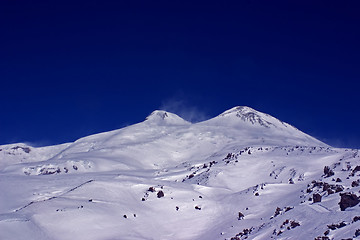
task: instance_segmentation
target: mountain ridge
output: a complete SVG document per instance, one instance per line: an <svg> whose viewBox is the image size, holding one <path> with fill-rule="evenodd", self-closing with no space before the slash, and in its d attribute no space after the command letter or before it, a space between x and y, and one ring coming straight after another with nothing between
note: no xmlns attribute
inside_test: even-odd
<svg viewBox="0 0 360 240"><path fill-rule="evenodd" d="M109 153L116 152L117 154L129 156L133 155L132 151L140 155L131 161L137 166L143 166L143 163L148 162L144 165L152 166L164 165L167 161L172 162L174 161L179 162L189 156L185 155L173 154L176 152L186 152L198 150L198 154L210 155L215 154L223 148L223 146L234 144L245 147L268 146L285 146L290 145L313 146L321 146L326 147L329 146L291 126L269 115L245 106L238 106L225 111L217 116L206 121L195 123L191 123L183 119L177 115L163 110L155 110L142 122L119 129L87 136L79 139L72 143L61 145L57 145L61 151L56 154L51 154L49 160L56 161L69 161L77 155L81 154L85 160L91 161L95 154L101 159L108 159ZM158 161L149 163L147 156L153 154L158 154ZM36 160L29 155L23 154L23 162L32 162ZM112 166L118 166L118 161L111 161L114 163L106 163ZM4 155L7 160L11 161L12 155ZM146 145L146 150L141 151L137 150ZM137 160L141 155L143 159L141 163ZM166 151L162 151L163 146L167 145ZM31 147L24 145L26 147L31 149ZM45 158L39 158L43 161ZM29 156L29 160L25 159Z"/></svg>

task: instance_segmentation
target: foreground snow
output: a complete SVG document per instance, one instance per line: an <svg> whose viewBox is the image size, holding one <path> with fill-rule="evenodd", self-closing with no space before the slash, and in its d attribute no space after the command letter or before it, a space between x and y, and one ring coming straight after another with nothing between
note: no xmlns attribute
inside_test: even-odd
<svg viewBox="0 0 360 240"><path fill-rule="evenodd" d="M270 116L247 107L236 107L225 112L217 117L201 123L192 124L171 113L160 111L153 112L144 122L118 130L85 137L73 143L41 148L35 148L22 144L0 146L0 239L170 239L313 239L317 237L332 239L354 238L360 231L360 212L359 204L340 209L339 201L347 196L359 196L360 155L357 150L332 148L293 127ZM316 202L320 195L321 201Z"/></svg>

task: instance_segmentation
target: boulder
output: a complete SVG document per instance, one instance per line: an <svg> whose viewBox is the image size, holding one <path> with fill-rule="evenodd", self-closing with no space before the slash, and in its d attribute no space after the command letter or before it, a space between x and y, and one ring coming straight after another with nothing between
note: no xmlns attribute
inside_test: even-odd
<svg viewBox="0 0 360 240"><path fill-rule="evenodd" d="M352 193L341 193L340 196L341 196L341 200L340 200L339 204L341 211L345 211L346 208L353 207L357 205L360 201L359 197L356 195Z"/></svg>

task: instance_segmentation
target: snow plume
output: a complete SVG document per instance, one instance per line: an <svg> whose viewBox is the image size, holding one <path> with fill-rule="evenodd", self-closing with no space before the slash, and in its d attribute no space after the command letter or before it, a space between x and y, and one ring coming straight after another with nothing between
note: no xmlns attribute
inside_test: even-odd
<svg viewBox="0 0 360 240"><path fill-rule="evenodd" d="M160 109L163 110L173 113L177 114L178 115L184 119L193 123L203 121L208 119L209 118L205 112L199 110L197 107L190 104L185 100L175 98L171 98L166 100L162 102Z"/></svg>
<svg viewBox="0 0 360 240"><path fill-rule="evenodd" d="M41 147L50 146L54 144L53 142L45 140L40 140L42 141L25 141L24 144L25 144L32 147Z"/></svg>

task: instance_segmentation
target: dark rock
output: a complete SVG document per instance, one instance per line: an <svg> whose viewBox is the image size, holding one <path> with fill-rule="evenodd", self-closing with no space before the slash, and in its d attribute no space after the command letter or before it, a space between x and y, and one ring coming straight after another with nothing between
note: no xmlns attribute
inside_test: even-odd
<svg viewBox="0 0 360 240"><path fill-rule="evenodd" d="M360 229L357 229L355 232L354 236L356 237L360 236Z"/></svg>
<svg viewBox="0 0 360 240"><path fill-rule="evenodd" d="M341 211L343 211L347 208L356 206L360 201L359 196L358 198L355 194L349 193L342 193L341 195L340 193L341 199L339 203Z"/></svg>
<svg viewBox="0 0 360 240"><path fill-rule="evenodd" d="M316 187L322 187L324 183L320 181L318 182L314 180L315 181L312 181L313 186Z"/></svg>
<svg viewBox="0 0 360 240"><path fill-rule="evenodd" d="M124 218L127 218L127 215L123 215Z"/></svg>
<svg viewBox="0 0 360 240"><path fill-rule="evenodd" d="M285 210L285 212L289 212L288 211L293 209L293 207L286 207Z"/></svg>
<svg viewBox="0 0 360 240"><path fill-rule="evenodd" d="M322 236L320 237L316 237L315 240L330 240L330 238L326 236Z"/></svg>
<svg viewBox="0 0 360 240"><path fill-rule="evenodd" d="M352 187L356 187L359 186L359 180L355 181L353 181L351 185Z"/></svg>
<svg viewBox="0 0 360 240"><path fill-rule="evenodd" d="M346 224L343 220L343 222L339 223L337 227L337 228L341 228L346 226Z"/></svg>
<svg viewBox="0 0 360 240"><path fill-rule="evenodd" d="M295 228L301 225L300 224L300 223L295 221L291 221L290 224L291 228Z"/></svg>
<svg viewBox="0 0 360 240"><path fill-rule="evenodd" d="M158 199L159 198L164 197L164 195L163 191L160 190L157 194Z"/></svg>
<svg viewBox="0 0 360 240"><path fill-rule="evenodd" d="M240 212L238 214L238 220L240 220L244 218L244 214Z"/></svg>
<svg viewBox="0 0 360 240"><path fill-rule="evenodd" d="M339 177L338 179L337 177L336 182L342 182L342 181Z"/></svg>
<svg viewBox="0 0 360 240"><path fill-rule="evenodd" d="M340 192L344 190L344 187L341 185L336 185L335 187L335 191L336 193Z"/></svg>
<svg viewBox="0 0 360 240"><path fill-rule="evenodd" d="M335 230L337 228L336 225L337 224L330 224L332 225L327 225L328 228L332 230Z"/></svg>
<svg viewBox="0 0 360 240"><path fill-rule="evenodd" d="M325 177L329 177L334 175L334 173L330 168L329 166L325 166L324 169L324 173Z"/></svg>
<svg viewBox="0 0 360 240"><path fill-rule="evenodd" d="M289 223L289 219L287 219L282 223L283 224L279 227L282 228Z"/></svg>
<svg viewBox="0 0 360 240"><path fill-rule="evenodd" d="M218 162L215 161L213 161L209 163L210 165L211 168L213 164L214 165Z"/></svg>
<svg viewBox="0 0 360 240"><path fill-rule="evenodd" d="M357 173L356 172L360 171L360 166L356 166L352 171L351 176L353 176Z"/></svg>
<svg viewBox="0 0 360 240"><path fill-rule="evenodd" d="M61 173L61 171L59 167L55 168L56 167L45 167L41 169L40 170L40 175L49 175L57 173Z"/></svg>
<svg viewBox="0 0 360 240"><path fill-rule="evenodd" d="M197 206L195 206L196 211L197 210L201 210L201 207Z"/></svg>
<svg viewBox="0 0 360 240"><path fill-rule="evenodd" d="M12 148L10 148L14 150L21 149L26 153L30 153L31 149L28 147L23 147L17 146Z"/></svg>
<svg viewBox="0 0 360 240"><path fill-rule="evenodd" d="M360 216L356 216L353 218L353 222L355 222L360 221Z"/></svg>
<svg viewBox="0 0 360 240"><path fill-rule="evenodd" d="M278 207L277 207L274 214L274 217L278 216L281 212L281 209Z"/></svg>
<svg viewBox="0 0 360 240"><path fill-rule="evenodd" d="M320 194L316 193L314 194L313 195L313 203L320 202L321 202L321 200L322 196Z"/></svg>
<svg viewBox="0 0 360 240"><path fill-rule="evenodd" d="M329 196L330 195L334 193L335 192L331 189L328 189L327 191Z"/></svg>
<svg viewBox="0 0 360 240"><path fill-rule="evenodd" d="M328 191L326 190L330 189L331 185L327 183L324 183L323 187L323 191Z"/></svg>
<svg viewBox="0 0 360 240"><path fill-rule="evenodd" d="M149 187L148 191L153 192L155 192L155 188L153 187Z"/></svg>

